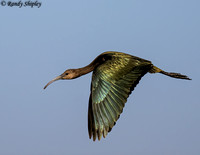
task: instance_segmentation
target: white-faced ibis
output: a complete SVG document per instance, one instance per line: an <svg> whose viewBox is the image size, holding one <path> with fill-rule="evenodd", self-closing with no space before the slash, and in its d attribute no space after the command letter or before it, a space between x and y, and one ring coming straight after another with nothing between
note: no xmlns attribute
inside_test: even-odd
<svg viewBox="0 0 200 155"><path fill-rule="evenodd" d="M160 69L153 65L150 61L124 53L112 51L104 52L95 59L88 65L82 68L74 69L69 69L48 83L44 88L44 89L53 82L57 80L73 79L81 76L93 71L92 77L91 88L91 92L89 100L88 117L88 130L90 139L93 135L93 140L95 141L97 136L100 141L103 134L104 139L109 131L110 132L112 128L115 124L123 110L123 108L129 96L139 82L142 77L147 73L160 73L174 78L192 80L185 75L177 73L166 72Z"/></svg>

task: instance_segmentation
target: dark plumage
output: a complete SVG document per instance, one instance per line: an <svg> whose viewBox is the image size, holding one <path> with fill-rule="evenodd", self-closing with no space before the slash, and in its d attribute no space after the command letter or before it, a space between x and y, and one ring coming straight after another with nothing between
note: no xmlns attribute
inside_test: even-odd
<svg viewBox="0 0 200 155"><path fill-rule="evenodd" d="M123 108L126 102L128 97L134 89L141 79L147 72L152 73L161 73L168 76L175 78L190 80L187 76L176 73L172 73L166 72L154 66L150 61L137 57L127 54L119 52L109 51L110 52L105 52L100 55L92 62L87 66L82 68L76 69L70 69L65 71L65 72L48 83L44 88L45 89L48 85L57 80L64 79L72 79L76 78L93 71L91 86L91 92L89 101L88 114L88 130L90 139L93 135L93 140L95 141L97 136L100 141L103 134L104 139L107 134L112 128L115 124L123 110Z"/></svg>

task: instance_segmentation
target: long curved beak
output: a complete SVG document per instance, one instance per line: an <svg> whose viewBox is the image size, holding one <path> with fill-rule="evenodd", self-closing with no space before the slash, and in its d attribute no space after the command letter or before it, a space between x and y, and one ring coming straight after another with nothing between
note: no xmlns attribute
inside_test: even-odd
<svg viewBox="0 0 200 155"><path fill-rule="evenodd" d="M60 76L58 76L45 85L44 89L45 89L52 83L58 80L61 80L62 78L61 74Z"/></svg>

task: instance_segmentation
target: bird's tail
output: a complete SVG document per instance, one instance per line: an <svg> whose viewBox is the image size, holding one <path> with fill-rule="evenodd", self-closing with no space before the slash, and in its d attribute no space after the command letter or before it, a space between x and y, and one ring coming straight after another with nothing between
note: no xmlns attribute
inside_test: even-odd
<svg viewBox="0 0 200 155"><path fill-rule="evenodd" d="M180 73L166 72L162 70L155 66L153 66L149 72L152 73L160 73L171 77L180 79L191 80L190 78L185 75L180 74Z"/></svg>

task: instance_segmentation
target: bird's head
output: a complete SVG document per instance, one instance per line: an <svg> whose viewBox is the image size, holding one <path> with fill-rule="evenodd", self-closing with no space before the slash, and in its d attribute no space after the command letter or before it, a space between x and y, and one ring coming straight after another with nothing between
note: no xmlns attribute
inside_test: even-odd
<svg viewBox="0 0 200 155"><path fill-rule="evenodd" d="M44 89L48 87L47 86L54 82L55 81L60 80L73 79L79 77L78 72L77 73L76 69L69 69L67 70L63 73L52 80L48 83L46 84L48 85L45 85Z"/></svg>
<svg viewBox="0 0 200 155"><path fill-rule="evenodd" d="M69 69L67 70L59 76L61 76L61 79L65 80L68 79L73 79L77 77L78 76L77 73L76 69Z"/></svg>

